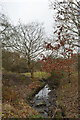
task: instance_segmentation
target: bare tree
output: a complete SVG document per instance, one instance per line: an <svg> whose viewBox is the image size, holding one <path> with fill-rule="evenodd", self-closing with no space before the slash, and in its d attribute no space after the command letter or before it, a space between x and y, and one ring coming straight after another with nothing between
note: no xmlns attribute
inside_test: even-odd
<svg viewBox="0 0 80 120"><path fill-rule="evenodd" d="M22 56L26 57L28 66L29 68L30 73L31 71L31 77L33 77L34 61L32 64L32 61L36 60L39 56L44 50L43 51L44 32L42 24L36 23L37 22L33 22L27 25L24 25L20 23L19 24L19 25L11 29L11 34L8 40L8 46L10 47L7 47L11 50L19 52Z"/></svg>
<svg viewBox="0 0 80 120"><path fill-rule="evenodd" d="M44 50L43 51L44 36L45 32L44 34L44 29L43 24L40 24L36 22L32 22L32 23L26 25L22 24L19 22L20 23L16 26L12 25L8 19L4 14L0 14L0 41L2 44L2 48L7 49L11 51L18 52L23 56L26 57L28 66L29 68L30 73L31 71L31 76L33 76L33 72L34 64L33 65L34 61L32 64L32 61L36 60L39 56Z"/></svg>

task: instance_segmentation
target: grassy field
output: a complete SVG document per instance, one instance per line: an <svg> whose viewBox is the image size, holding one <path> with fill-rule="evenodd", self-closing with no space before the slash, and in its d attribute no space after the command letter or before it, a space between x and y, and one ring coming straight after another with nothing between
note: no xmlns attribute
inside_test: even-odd
<svg viewBox="0 0 80 120"><path fill-rule="evenodd" d="M40 72L34 72L34 77L35 77L39 79L45 78L46 80L50 75L50 73L43 72L39 71ZM29 73L22 73L28 77L31 77L31 74Z"/></svg>

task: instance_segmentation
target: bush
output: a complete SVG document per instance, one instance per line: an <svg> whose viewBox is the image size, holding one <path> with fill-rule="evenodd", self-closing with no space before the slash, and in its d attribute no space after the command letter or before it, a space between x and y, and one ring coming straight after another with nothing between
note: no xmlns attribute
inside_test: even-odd
<svg viewBox="0 0 80 120"><path fill-rule="evenodd" d="M61 72L60 73L56 73L54 70L51 74L51 75L48 79L49 86L52 88L53 88L57 87L55 88L59 87L60 83L60 80L62 77L63 76Z"/></svg>

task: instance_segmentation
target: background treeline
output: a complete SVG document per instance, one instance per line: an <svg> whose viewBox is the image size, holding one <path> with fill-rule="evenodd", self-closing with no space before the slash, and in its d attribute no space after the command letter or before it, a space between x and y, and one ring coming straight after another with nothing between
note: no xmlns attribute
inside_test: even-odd
<svg viewBox="0 0 80 120"><path fill-rule="evenodd" d="M11 52L7 50L3 50L2 53L2 66L3 70L8 71L22 73L29 72L28 66L27 63L27 59L25 57L19 56L21 55L17 52ZM41 68L41 64L39 60L35 61L31 61L36 64L35 67L35 71L39 70Z"/></svg>

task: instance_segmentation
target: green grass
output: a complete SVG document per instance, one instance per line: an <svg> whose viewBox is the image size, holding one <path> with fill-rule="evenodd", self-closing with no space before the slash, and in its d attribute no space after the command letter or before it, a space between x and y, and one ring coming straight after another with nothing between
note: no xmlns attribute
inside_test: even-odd
<svg viewBox="0 0 80 120"><path fill-rule="evenodd" d="M47 78L51 75L49 73L43 72L34 72L34 77L36 77L40 79L45 78ZM31 74L29 73L24 73L27 77L31 77Z"/></svg>

